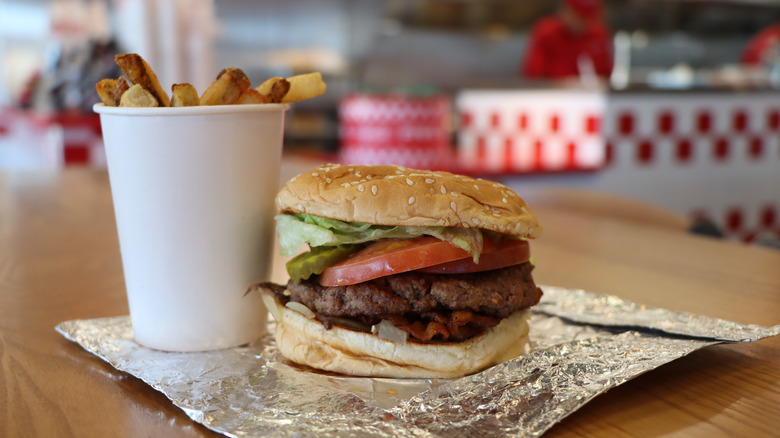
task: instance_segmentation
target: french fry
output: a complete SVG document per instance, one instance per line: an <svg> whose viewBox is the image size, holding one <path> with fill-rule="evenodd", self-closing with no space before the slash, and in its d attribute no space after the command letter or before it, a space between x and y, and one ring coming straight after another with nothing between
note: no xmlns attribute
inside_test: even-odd
<svg viewBox="0 0 780 438"><path fill-rule="evenodd" d="M120 54L115 56L115 61L122 71L131 85L140 85L148 91L154 97L157 102L158 106L170 106L169 98L162 88L155 73L142 57L134 53Z"/></svg>
<svg viewBox="0 0 780 438"><path fill-rule="evenodd" d="M195 87L188 83L174 84L171 88L172 93L170 97L163 90L155 73L142 57L134 53L115 55L115 62L121 69L124 75L116 79L105 78L96 83L96 90L101 101L106 106L150 107L155 106L178 106L282 103L295 102L325 94L326 85L320 72L307 73L286 78L274 77L268 79L255 88L251 88L251 81L241 69L230 67L222 70L214 81L199 98Z"/></svg>
<svg viewBox="0 0 780 438"><path fill-rule="evenodd" d="M96 90L101 101L105 106L109 106L113 107L118 106L114 98L114 93L117 84L117 80L111 79L101 79L96 85Z"/></svg>
<svg viewBox="0 0 780 438"><path fill-rule="evenodd" d="M214 82L208 87L200 98L200 105L226 105L235 103L241 96L251 85L251 81L241 69L230 67L221 71Z"/></svg>
<svg viewBox="0 0 780 438"><path fill-rule="evenodd" d="M291 84L287 79L280 77L273 77L268 79L255 89L257 90L268 99L269 103L281 103L288 92Z"/></svg>
<svg viewBox="0 0 780 438"><path fill-rule="evenodd" d="M238 104L261 104L270 103L270 100L264 95L255 89L249 88L243 93L235 103Z"/></svg>
<svg viewBox="0 0 780 438"><path fill-rule="evenodd" d="M326 90L326 85L320 72L315 72L293 76L286 79L290 82L290 89L282 101L284 103L295 102L314 97L324 94Z"/></svg>
<svg viewBox="0 0 780 438"><path fill-rule="evenodd" d="M281 103L289 91L291 86L290 82L287 79L281 78L274 82L271 88L270 92L267 96L271 103Z"/></svg>
<svg viewBox="0 0 780 438"><path fill-rule="evenodd" d="M120 76L116 82L116 86L113 93L113 99L117 107L120 104L121 98L124 92L128 90L130 86L124 76Z"/></svg>
<svg viewBox="0 0 780 438"><path fill-rule="evenodd" d="M122 95L119 106L122 107L158 107L158 101L149 91L139 84L135 84L128 88Z"/></svg>
<svg viewBox="0 0 780 438"><path fill-rule="evenodd" d="M272 77L267 79L261 84L255 88L258 91L262 94L266 96L270 94L273 84L277 81L284 78L278 77Z"/></svg>
<svg viewBox="0 0 780 438"><path fill-rule="evenodd" d="M172 94L170 106L175 107L192 106L196 106L200 105L200 100L198 96L197 91L194 86L188 83L172 84Z"/></svg>

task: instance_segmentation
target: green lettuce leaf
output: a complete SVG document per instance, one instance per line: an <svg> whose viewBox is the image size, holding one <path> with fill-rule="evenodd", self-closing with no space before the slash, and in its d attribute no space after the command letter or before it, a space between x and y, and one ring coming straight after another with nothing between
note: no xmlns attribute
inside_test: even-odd
<svg viewBox="0 0 780 438"><path fill-rule="evenodd" d="M433 236L465 250L478 262L483 243L481 230L474 228L409 226L385 226L354 222L349 222L325 218L307 214L282 214L276 216L277 228L283 256L292 256L300 252L302 245L307 244L311 247L328 246L363 243L388 238L412 238L426 235Z"/></svg>

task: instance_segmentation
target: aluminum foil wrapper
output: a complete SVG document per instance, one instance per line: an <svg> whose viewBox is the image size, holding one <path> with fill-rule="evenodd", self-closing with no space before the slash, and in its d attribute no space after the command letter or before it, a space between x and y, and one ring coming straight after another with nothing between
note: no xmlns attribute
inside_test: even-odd
<svg viewBox="0 0 780 438"><path fill-rule="evenodd" d="M134 342L129 316L64 322L55 329L116 368L137 377L165 395L195 421L229 437L325 436L434 437L459 435L537 437L596 396L639 375L706 346L724 342L746 342L780 334L780 325L769 327L742 324L696 315L647 307L611 296L547 286L530 322L532 352L476 374L455 380L427 380L364 378L340 376L301 368L284 360L277 351L271 334L247 346L201 353L172 353L147 349Z"/></svg>

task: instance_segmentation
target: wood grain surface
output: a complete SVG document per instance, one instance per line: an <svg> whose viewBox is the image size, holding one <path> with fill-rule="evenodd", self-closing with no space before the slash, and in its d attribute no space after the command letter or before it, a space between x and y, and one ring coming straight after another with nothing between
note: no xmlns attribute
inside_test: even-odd
<svg viewBox="0 0 780 438"><path fill-rule="evenodd" d="M106 172L72 168L54 173L0 173L0 436L89 437L93 436L172 437L220 436L191 421L165 397L137 379L116 370L53 331L56 324L66 320L128 314L109 185ZM534 275L538 283L611 294L649 305L767 326L780 324L780 251L688 235L681 229L633 220L629 216L541 203L534 209L545 227L542 237L531 244L537 267ZM549 437L598 436L655 437L659 436L746 437L778 436L780 428L780 336L755 342L708 347L643 375L599 397L548 431ZM274 276L278 282L284 271L277 265Z"/></svg>

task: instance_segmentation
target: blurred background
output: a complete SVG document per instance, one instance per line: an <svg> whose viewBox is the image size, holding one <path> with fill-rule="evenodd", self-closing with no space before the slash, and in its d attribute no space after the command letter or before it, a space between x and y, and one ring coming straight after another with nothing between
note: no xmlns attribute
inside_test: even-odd
<svg viewBox="0 0 780 438"><path fill-rule="evenodd" d="M287 115L285 154L323 161L389 163L452 170L501 180L513 186L574 186L613 193L659 205L692 220L705 219L727 237L750 242L780 236L780 0L522 0L288 0L0 0L0 169L64 168L70 166L105 167L99 121L90 109L98 100L93 86L100 78L120 76L112 58L116 53L138 52L152 65L166 90L174 83L190 82L202 92L224 66L241 67L257 85L267 78L320 70L329 86L326 95L294 104ZM574 20L581 30L560 31Z"/></svg>

